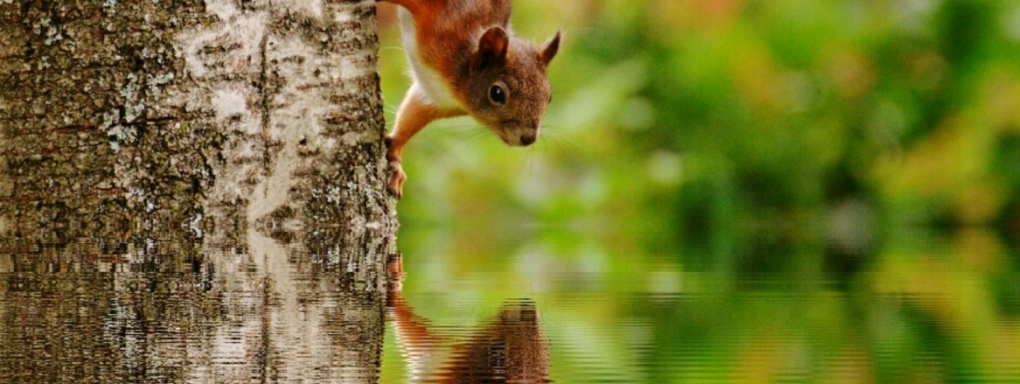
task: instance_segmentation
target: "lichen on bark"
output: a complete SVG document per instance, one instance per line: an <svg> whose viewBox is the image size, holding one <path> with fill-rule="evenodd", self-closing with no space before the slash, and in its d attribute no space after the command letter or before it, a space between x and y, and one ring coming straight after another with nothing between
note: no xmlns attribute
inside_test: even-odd
<svg viewBox="0 0 1020 384"><path fill-rule="evenodd" d="M94 1L0 0L0 267L0 271L36 269L36 263L52 263L78 271L117 269L122 261L139 270L224 271L236 262L226 248L242 250L255 272L251 285L281 290L296 263L315 263L316 269L336 278L327 285L343 292L339 317L367 327L337 347L372 365L381 349L386 256L395 252L395 201L385 193L384 126L377 71L374 0L194 0ZM276 305L280 293L266 290L264 309L282 311L288 301ZM183 309L160 314L168 324L196 314ZM121 288L83 277L81 284L114 290L111 296L122 297ZM103 314L113 299L103 295L91 308ZM215 307L222 296L201 296L202 305ZM158 297L136 303L144 313ZM25 336L47 341L60 334ZM0 296L13 286L0 281ZM74 297L71 286L55 290ZM151 277L132 275L117 278L146 280ZM72 307L53 312L74 316ZM17 340L0 338L0 343L15 345Z"/></svg>
<svg viewBox="0 0 1020 384"><path fill-rule="evenodd" d="M0 5L0 33L8 41L0 46L0 167L0 215L4 233L26 235L65 225L73 234L94 235L96 229L116 227L110 221L145 219L178 227L207 226L219 220L237 224L297 230L326 226L342 228L340 240L352 248L395 231L394 202L380 187L386 170L382 159L384 126L378 89L374 1L222 1L52 2L37 0ZM271 213L284 207L294 214L289 227L277 225Z"/></svg>

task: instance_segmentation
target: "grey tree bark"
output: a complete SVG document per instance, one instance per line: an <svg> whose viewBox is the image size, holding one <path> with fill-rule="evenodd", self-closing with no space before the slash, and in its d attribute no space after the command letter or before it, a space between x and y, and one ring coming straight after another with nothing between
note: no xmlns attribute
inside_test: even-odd
<svg viewBox="0 0 1020 384"><path fill-rule="evenodd" d="M0 319L0 351L0 377L1 382L49 382L192 381L228 382L306 379L318 382L345 380L353 373L370 382L377 373L382 345L386 259L395 253L395 201L385 193L384 124L377 72L375 0L0 0Z"/></svg>

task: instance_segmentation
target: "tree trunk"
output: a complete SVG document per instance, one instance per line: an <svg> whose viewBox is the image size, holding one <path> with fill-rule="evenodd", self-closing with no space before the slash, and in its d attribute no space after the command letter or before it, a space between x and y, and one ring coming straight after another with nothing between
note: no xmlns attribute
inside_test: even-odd
<svg viewBox="0 0 1020 384"><path fill-rule="evenodd" d="M0 353L0 382L237 381L332 381L353 373L368 382L377 374L382 344L386 258L395 253L395 201L385 193L384 124L377 72L375 0L111 0L97 1L0 0L0 325L0 350L15 353Z"/></svg>

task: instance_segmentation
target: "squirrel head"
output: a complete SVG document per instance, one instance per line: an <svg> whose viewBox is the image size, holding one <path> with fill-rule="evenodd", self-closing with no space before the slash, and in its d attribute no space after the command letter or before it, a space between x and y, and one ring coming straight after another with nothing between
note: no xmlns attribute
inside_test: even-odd
<svg viewBox="0 0 1020 384"><path fill-rule="evenodd" d="M472 54L469 64L469 74L464 88L467 107L473 117L490 128L507 144L513 146L526 146L535 142L539 135L540 125L547 106L551 100L551 89L547 76L546 69L557 53L561 36L559 32L539 47L523 40L511 37L503 27L496 26L488 29L480 36L477 48Z"/></svg>

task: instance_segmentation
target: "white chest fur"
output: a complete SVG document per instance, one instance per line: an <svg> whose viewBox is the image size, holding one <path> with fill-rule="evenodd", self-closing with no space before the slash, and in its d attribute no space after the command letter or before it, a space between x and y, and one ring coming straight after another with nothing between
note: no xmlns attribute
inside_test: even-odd
<svg viewBox="0 0 1020 384"><path fill-rule="evenodd" d="M416 29L413 17L407 10L399 8L399 17L403 44L410 63L416 84L423 91L433 105L445 109L464 109L460 102L455 98L438 71L423 62L418 50L418 46L415 33Z"/></svg>

